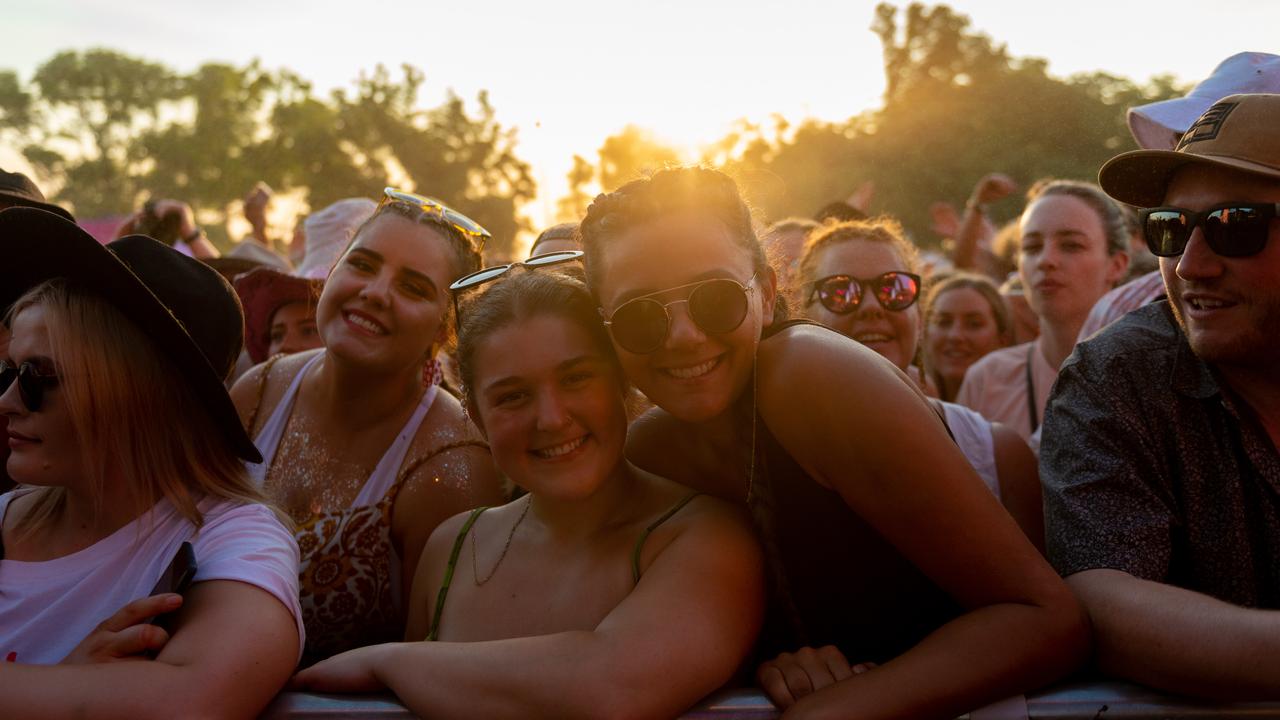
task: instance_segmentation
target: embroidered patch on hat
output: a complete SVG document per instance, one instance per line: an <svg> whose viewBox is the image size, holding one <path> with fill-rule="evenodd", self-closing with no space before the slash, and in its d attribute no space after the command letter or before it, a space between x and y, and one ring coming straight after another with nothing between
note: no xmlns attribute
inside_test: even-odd
<svg viewBox="0 0 1280 720"><path fill-rule="evenodd" d="M1190 143L1212 139L1216 138L1226 118L1236 106L1238 102L1219 102L1206 111L1183 135L1174 151L1180 151Z"/></svg>

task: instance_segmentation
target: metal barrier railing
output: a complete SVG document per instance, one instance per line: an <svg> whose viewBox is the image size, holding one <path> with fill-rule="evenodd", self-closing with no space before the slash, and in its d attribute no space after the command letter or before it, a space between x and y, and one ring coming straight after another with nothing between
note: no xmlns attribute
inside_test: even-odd
<svg viewBox="0 0 1280 720"><path fill-rule="evenodd" d="M1231 720L1239 719L1280 718L1280 702L1268 702L1227 704L1206 702L1167 695L1145 687L1119 682L1072 682L1026 696L1026 717L1036 720L1120 720L1161 718ZM359 720L398 720L414 718L392 695L358 696L286 692L277 697L262 716L263 720L333 720L338 717ZM712 695L682 716L685 720L770 720L778 717L778 711L756 688L725 690Z"/></svg>

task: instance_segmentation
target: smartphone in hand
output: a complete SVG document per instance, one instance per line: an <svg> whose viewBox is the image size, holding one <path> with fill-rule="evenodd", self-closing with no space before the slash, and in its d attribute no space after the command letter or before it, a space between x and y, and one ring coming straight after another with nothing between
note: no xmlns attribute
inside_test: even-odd
<svg viewBox="0 0 1280 720"><path fill-rule="evenodd" d="M175 593L184 596L192 581L197 571L197 563L193 548L190 542L183 542L171 562L162 574L149 596L166 593ZM169 621L173 620L172 612L153 617L149 622L170 632Z"/></svg>

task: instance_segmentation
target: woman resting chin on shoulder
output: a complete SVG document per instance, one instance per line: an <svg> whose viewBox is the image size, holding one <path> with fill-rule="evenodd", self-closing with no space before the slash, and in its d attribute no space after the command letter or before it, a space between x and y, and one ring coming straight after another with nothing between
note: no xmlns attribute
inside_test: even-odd
<svg viewBox="0 0 1280 720"><path fill-rule="evenodd" d="M0 271L0 301L12 339L0 362L0 412L8 421L9 471L21 487L0 497L0 658L0 718L256 717L288 678L300 655L302 622L297 597L298 546L247 478L242 462L259 456L241 427L223 383L242 347L243 318L230 287L209 267L144 236L129 236L104 247L69 221L37 209L0 211L0 236L6 239ZM197 571L184 595L151 593L185 542L193 547ZM164 629L147 621L164 614Z"/></svg>
<svg viewBox="0 0 1280 720"><path fill-rule="evenodd" d="M389 686L411 710L425 717L575 717L608 714L630 717L672 718L730 679L752 647L762 616L762 561L748 523L730 505L633 467L623 456L627 430L623 382L595 304L582 282L552 268L525 270L515 266L462 306L459 356L469 412L487 438L499 468L529 493L508 505L461 514L443 523L430 538L413 584L407 642L366 648L341 655L299 673L294 686L321 691L368 691ZM564 253L563 263L573 263L578 253Z"/></svg>
<svg viewBox="0 0 1280 720"><path fill-rule="evenodd" d="M641 467L751 507L767 552L774 594L763 627L766 656L829 644L854 663L879 663L859 674L834 655L764 665L758 675L767 692L793 716L951 718L998 699L1043 686L1067 673L1085 659L1089 642L1085 616L1067 587L977 477L922 394L881 356L840 334L810 322L783 322L786 315L748 210L731 178L710 169L686 168L661 171L594 200L581 227L589 285L598 300L626 375L657 407L632 425L627 456Z"/></svg>

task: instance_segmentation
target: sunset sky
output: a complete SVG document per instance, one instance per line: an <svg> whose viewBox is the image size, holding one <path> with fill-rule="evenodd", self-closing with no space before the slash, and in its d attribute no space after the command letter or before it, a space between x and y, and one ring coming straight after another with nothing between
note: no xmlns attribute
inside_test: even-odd
<svg viewBox="0 0 1280 720"><path fill-rule="evenodd" d="M869 29L876 5L872 0L760 2L650 0L628 3L576 0L460 2L277 0L170 1L45 0L6 6L0 68L16 69L23 79L57 51L101 46L156 60L185 72L210 59L242 64L257 56L270 68L289 67L324 90L349 86L361 70L410 63L426 71L423 103L434 106L450 87L467 99L486 88L503 124L519 128L518 154L533 165L540 196L529 212L536 225L550 218L574 153L592 157L604 138L630 123L648 128L661 138L688 148L721 136L736 118L764 119L776 112L794 120L809 116L837 121L876 105L883 88L880 42ZM1007 44L1012 55L1047 57L1054 75L1099 69L1141 80L1166 71L1191 81L1202 79L1225 56L1244 50L1279 52L1280 3L1239 0L1139 2L1084 0L1048 4L999 0L959 0L951 6L971 17L976 28ZM0 166L19 164L12 152L0 147Z"/></svg>

